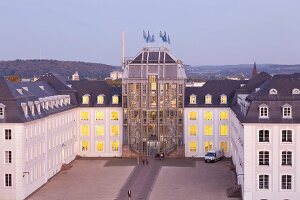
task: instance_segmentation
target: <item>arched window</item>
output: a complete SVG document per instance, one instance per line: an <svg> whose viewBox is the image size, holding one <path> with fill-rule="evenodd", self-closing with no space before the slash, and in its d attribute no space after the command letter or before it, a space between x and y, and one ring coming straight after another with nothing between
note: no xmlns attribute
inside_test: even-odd
<svg viewBox="0 0 300 200"><path fill-rule="evenodd" d="M300 90L298 88L294 88L292 91L292 94L300 94Z"/></svg>
<svg viewBox="0 0 300 200"><path fill-rule="evenodd" d="M270 88L269 94L272 95L277 95L278 93L278 91L276 89L272 88L271 90Z"/></svg>
<svg viewBox="0 0 300 200"><path fill-rule="evenodd" d="M205 97L205 104L212 104L212 96L209 94L208 93Z"/></svg>

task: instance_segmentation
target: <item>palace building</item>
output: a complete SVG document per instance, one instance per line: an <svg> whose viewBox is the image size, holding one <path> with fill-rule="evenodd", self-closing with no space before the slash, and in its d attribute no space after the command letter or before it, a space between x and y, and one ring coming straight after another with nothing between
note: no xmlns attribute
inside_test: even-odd
<svg viewBox="0 0 300 200"><path fill-rule="evenodd" d="M259 73L255 72L250 80L211 80L198 87L185 87L186 77L182 62L176 59L167 48L143 48L136 57L127 59L123 67L122 87L113 86L104 81L78 80L68 81L56 74L47 73L34 82L13 83L0 77L0 180L0 189L1 199L25 199L61 170L62 166L74 160L76 156L89 157L123 157L129 152L133 155L153 156L160 152L170 155L190 157L204 157L208 150L224 150L225 156L231 158L236 170L237 187L245 200L282 199L297 199L300 195L300 164L296 161L300 161L300 137L296 135L300 130L300 74L279 75L272 76L263 72Z"/></svg>

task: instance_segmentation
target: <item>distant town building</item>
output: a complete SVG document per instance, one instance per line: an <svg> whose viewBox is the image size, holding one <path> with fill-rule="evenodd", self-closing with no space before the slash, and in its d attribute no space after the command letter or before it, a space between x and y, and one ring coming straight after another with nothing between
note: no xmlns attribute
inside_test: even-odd
<svg viewBox="0 0 300 200"><path fill-rule="evenodd" d="M76 71L72 76L72 80L75 81L79 81L80 79L80 77L78 71Z"/></svg>
<svg viewBox="0 0 300 200"><path fill-rule="evenodd" d="M117 71L113 71L111 72L110 73L110 79L114 80L118 79L122 79L123 75L123 72Z"/></svg>
<svg viewBox="0 0 300 200"><path fill-rule="evenodd" d="M256 62L254 62L254 64L252 72L252 76L258 75L257 74L258 72L257 71Z"/></svg>
<svg viewBox="0 0 300 200"><path fill-rule="evenodd" d="M206 83L204 82L188 82L187 84L186 82L186 87L201 87Z"/></svg>

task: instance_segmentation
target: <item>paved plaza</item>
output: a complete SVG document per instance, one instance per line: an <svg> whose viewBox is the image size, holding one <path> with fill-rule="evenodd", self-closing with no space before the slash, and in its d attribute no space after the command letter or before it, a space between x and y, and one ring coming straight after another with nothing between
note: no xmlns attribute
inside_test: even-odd
<svg viewBox="0 0 300 200"><path fill-rule="evenodd" d="M212 200L216 199L220 200L227 199L226 194L226 189L234 184L234 177L233 172L229 170L230 161L224 161L208 164L198 159L167 159L162 161L153 159L149 159L148 165L140 160L139 166L136 159L110 158L108 159L83 159L72 161L72 168L61 172L50 180L50 181L27 199L32 200L44 200L48 199L55 200L76 200L82 199L91 200L95 199L104 200L120 200L127 199L127 193L129 189L133 192L131 200L141 199L144 200L148 199L153 200L166 200L170 199L175 200L187 199L191 200L195 199L208 200Z"/></svg>

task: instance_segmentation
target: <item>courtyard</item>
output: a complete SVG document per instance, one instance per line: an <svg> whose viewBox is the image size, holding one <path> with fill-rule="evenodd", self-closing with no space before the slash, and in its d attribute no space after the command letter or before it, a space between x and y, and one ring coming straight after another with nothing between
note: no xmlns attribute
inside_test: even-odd
<svg viewBox="0 0 300 200"><path fill-rule="evenodd" d="M216 199L220 200L227 199L226 192L227 188L234 185L234 177L233 173L230 169L230 161L222 161L215 163L208 164L198 159L171 159L161 160L149 159L148 165L140 160L138 165L136 159L113 158L103 159L77 159L71 163L72 167L70 169L62 171L48 181L49 182L26 199L31 200L44 200L48 199L57 200L69 200L67 199L78 200L83 199L90 200L97 199L101 200L126 199L128 190L131 190L132 196L131 200L140 199L160 200L171 199L187 199L191 200L196 199L210 200Z"/></svg>

